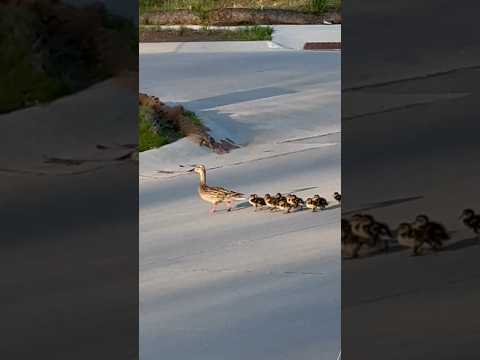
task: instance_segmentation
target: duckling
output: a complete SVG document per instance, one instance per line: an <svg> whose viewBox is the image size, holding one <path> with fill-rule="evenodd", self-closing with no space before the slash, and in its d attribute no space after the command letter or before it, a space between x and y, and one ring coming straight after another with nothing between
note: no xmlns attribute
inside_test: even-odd
<svg viewBox="0 0 480 360"><path fill-rule="evenodd" d="M305 203L302 198L296 197L293 202L293 207L297 209L303 209L303 207L305 204Z"/></svg>
<svg viewBox="0 0 480 360"><path fill-rule="evenodd" d="M421 254L425 242L435 251L437 251L441 249L443 245L443 241L448 239L450 237L442 224L430 221L428 217L422 214L416 217L415 221L411 224L407 223L401 223L397 229L397 239L400 245L401 245L413 248L413 255L416 256Z"/></svg>
<svg viewBox="0 0 480 360"><path fill-rule="evenodd" d="M215 212L216 206L220 203L227 203L227 211L231 211L232 206L232 202L238 200L245 200L245 196L241 193L216 186L208 186L206 183L206 169L204 165L197 165L190 171L193 171L199 175L200 179L200 183L198 188L198 192L201 199L212 204L209 214L211 215Z"/></svg>
<svg viewBox="0 0 480 360"><path fill-rule="evenodd" d="M305 202L305 204L308 209L312 209L313 212L316 212L318 207L318 206L317 202L313 199L311 198L307 198Z"/></svg>
<svg viewBox="0 0 480 360"><path fill-rule="evenodd" d="M337 192L334 192L333 197L338 203L341 203L341 194Z"/></svg>
<svg viewBox="0 0 480 360"><path fill-rule="evenodd" d="M448 233L443 225L439 223L431 221L426 215L422 214L416 217L413 227L415 231L416 237L430 245L435 252L441 249L444 241L449 239Z"/></svg>
<svg viewBox="0 0 480 360"><path fill-rule="evenodd" d="M391 230L389 226L385 223L384 223L376 221L371 225L370 226L369 231L372 236L372 246L375 246L379 241L383 242L385 252L389 252L389 242L393 237L392 231Z"/></svg>
<svg viewBox="0 0 480 360"><path fill-rule="evenodd" d="M264 202L265 200L266 205L271 211L277 208L278 200L267 193L264 197Z"/></svg>
<svg viewBox="0 0 480 360"><path fill-rule="evenodd" d="M277 201L281 201L282 200L287 201L287 197L283 196L281 193L277 193L275 196L275 198Z"/></svg>
<svg viewBox="0 0 480 360"><path fill-rule="evenodd" d="M265 200L262 198L257 196L257 194L251 194L249 199L249 203L256 209L253 211L257 211L257 209L266 206Z"/></svg>
<svg viewBox="0 0 480 360"><path fill-rule="evenodd" d="M460 215L460 219L463 221L464 225L473 230L475 234L479 235L480 233L480 214L475 214L475 212L471 209L468 208L463 210L462 214Z"/></svg>
<svg viewBox="0 0 480 360"><path fill-rule="evenodd" d="M291 209L292 209L292 205L289 204L286 199L280 199L277 204L277 208L281 210L286 210L286 213L290 213Z"/></svg>
<svg viewBox="0 0 480 360"><path fill-rule="evenodd" d="M403 222L397 228L396 233L396 237L399 244L403 246L408 247L413 249L413 255L419 255L419 253L422 249L423 242L422 239L417 236L411 223Z"/></svg>
<svg viewBox="0 0 480 360"><path fill-rule="evenodd" d="M341 221L341 240L342 244L346 244L346 243L352 232L351 231L351 226L350 222L346 219L342 218Z"/></svg>
<svg viewBox="0 0 480 360"><path fill-rule="evenodd" d="M359 246L355 244L358 242L356 236L352 234L351 222L346 219L342 218L341 221L341 241L342 253L347 253L351 251L352 251L351 257L357 257L358 255L358 251L353 250L353 251L349 249L352 245L357 247Z"/></svg>
<svg viewBox="0 0 480 360"><path fill-rule="evenodd" d="M286 198L287 202L291 205L293 205L294 201L295 201L296 195L294 194L290 194L286 196Z"/></svg>
<svg viewBox="0 0 480 360"><path fill-rule="evenodd" d="M322 210L324 210L328 205L328 203L326 199L318 195L314 195L314 196L313 200L317 202L317 206Z"/></svg>
<svg viewBox="0 0 480 360"><path fill-rule="evenodd" d="M356 214L352 217L351 221L352 233L357 236L361 238L369 241L372 239L372 235L370 231L370 228L375 222L374 218L370 215L360 214Z"/></svg>
<svg viewBox="0 0 480 360"><path fill-rule="evenodd" d="M302 199L298 197L294 194L289 194L286 199L288 203L289 204L295 209L303 207L304 203L303 199Z"/></svg>
<svg viewBox="0 0 480 360"><path fill-rule="evenodd" d="M376 221L371 215L361 214L355 214L352 218L350 225L350 241L355 244L352 257L358 257L358 253L363 245L367 245L370 247L376 246L379 240L382 240L384 244L384 249L387 253L389 249L388 241L393 237L391 231L386 224Z"/></svg>

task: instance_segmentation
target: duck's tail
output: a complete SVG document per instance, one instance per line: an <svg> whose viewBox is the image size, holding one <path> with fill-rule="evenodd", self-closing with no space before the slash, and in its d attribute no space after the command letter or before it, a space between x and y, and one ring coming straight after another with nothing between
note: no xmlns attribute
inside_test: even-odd
<svg viewBox="0 0 480 360"><path fill-rule="evenodd" d="M245 200L247 199L245 195L246 194L240 193L235 193L230 196L230 199L238 201L241 200Z"/></svg>

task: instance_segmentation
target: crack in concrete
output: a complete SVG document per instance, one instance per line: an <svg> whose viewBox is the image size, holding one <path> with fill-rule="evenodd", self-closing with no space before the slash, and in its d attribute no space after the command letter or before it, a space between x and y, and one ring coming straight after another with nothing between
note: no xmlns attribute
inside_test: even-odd
<svg viewBox="0 0 480 360"><path fill-rule="evenodd" d="M472 66L467 66L455 68L443 71L434 72L416 76L408 77L400 79L368 84L351 87L342 89L342 93L346 93L356 91L381 87L403 83L408 82L423 80L436 77L449 75L463 71L478 70L480 69L480 65L470 65Z"/></svg>

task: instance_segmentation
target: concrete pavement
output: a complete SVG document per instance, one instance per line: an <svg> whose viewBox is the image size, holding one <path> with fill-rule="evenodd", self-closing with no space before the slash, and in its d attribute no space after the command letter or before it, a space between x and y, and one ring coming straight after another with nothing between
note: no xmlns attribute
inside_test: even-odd
<svg viewBox="0 0 480 360"><path fill-rule="evenodd" d="M337 44L341 44L341 25L275 25L271 41L233 42L217 42L195 43L162 43L171 45L156 46L148 43L140 43L140 52L152 51L159 48L170 48L176 51L218 51L227 52L243 50L262 50L270 48L280 48L294 50L303 50L306 43L321 44L329 44L333 43ZM173 29L188 28L196 30L204 28L198 25L184 26L172 25L174 26L161 26L158 28L167 29ZM245 28L245 26L234 27L232 26L212 26L208 29L217 30L235 30ZM209 44L207 46L202 44Z"/></svg>

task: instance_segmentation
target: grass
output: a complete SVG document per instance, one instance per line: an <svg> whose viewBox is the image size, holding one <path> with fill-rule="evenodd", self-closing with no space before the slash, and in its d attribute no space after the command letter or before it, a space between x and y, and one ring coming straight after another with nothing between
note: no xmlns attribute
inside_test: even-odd
<svg viewBox="0 0 480 360"><path fill-rule="evenodd" d="M206 27L199 30L195 30L184 27L177 30L159 27L157 26L142 26L141 30L143 41L147 41L151 42L156 41L268 41L272 39L273 28L269 26L253 26L232 30L227 30L211 29Z"/></svg>
<svg viewBox="0 0 480 360"><path fill-rule="evenodd" d="M187 110L185 112L184 110L184 115L190 118L191 119L193 124L200 126L202 126L202 123L200 119L195 113Z"/></svg>
<svg viewBox="0 0 480 360"><path fill-rule="evenodd" d="M167 136L160 133L156 132L152 125L153 111L150 107L140 106L139 111L139 151L141 152L155 148L157 148L169 143L169 140Z"/></svg>
<svg viewBox="0 0 480 360"><path fill-rule="evenodd" d="M214 9L231 8L272 9L276 9L295 10L307 12L313 12L324 11L328 9L333 9L340 10L342 0L140 0L140 13L157 10L160 11L186 10L191 10L198 13L204 13Z"/></svg>
<svg viewBox="0 0 480 360"><path fill-rule="evenodd" d="M165 122L160 119L157 129L153 124L154 122L154 113L153 109L147 106L139 106L139 152L141 152L160 147L173 142L181 138L183 136L170 124ZM190 111L185 111L184 115L190 118L194 124L201 126L203 124L196 114Z"/></svg>

